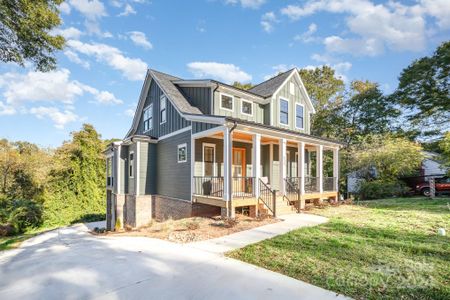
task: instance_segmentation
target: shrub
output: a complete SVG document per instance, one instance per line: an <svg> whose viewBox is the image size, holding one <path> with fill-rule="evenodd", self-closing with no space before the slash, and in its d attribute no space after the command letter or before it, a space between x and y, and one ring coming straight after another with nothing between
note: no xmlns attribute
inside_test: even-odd
<svg viewBox="0 0 450 300"><path fill-rule="evenodd" d="M367 181L363 181L359 184L358 189L358 193L359 199L364 200L380 199L390 197L396 197L404 195L408 192L409 188L405 186L405 184L401 182L397 181L391 181L381 180L377 180Z"/></svg>
<svg viewBox="0 0 450 300"><path fill-rule="evenodd" d="M42 206L34 201L32 200L25 200L21 199L19 200L13 200L11 204L9 218L8 223L14 226L15 229L20 233L24 232L27 228L40 226L42 222Z"/></svg>
<svg viewBox="0 0 450 300"><path fill-rule="evenodd" d="M200 225L198 221L193 220L189 220L191 221L186 222L186 228L189 230L194 230L199 229Z"/></svg>

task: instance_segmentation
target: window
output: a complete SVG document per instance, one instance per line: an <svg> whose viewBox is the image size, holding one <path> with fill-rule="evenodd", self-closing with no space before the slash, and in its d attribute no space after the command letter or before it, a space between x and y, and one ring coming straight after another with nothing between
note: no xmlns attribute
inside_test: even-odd
<svg viewBox="0 0 450 300"><path fill-rule="evenodd" d="M216 176L214 167L215 163L215 145L213 144L208 144L204 143L203 146L203 176Z"/></svg>
<svg viewBox="0 0 450 300"><path fill-rule="evenodd" d="M132 178L134 177L134 169L133 171L134 165L134 152L130 152L129 157L129 177Z"/></svg>
<svg viewBox="0 0 450 300"><path fill-rule="evenodd" d="M160 124L162 124L166 122L166 99L167 99L165 95L162 95L160 99Z"/></svg>
<svg viewBox="0 0 450 300"><path fill-rule="evenodd" d="M144 132L151 130L153 127L153 106L151 103L149 106L144 109L143 119L144 125Z"/></svg>
<svg viewBox="0 0 450 300"><path fill-rule="evenodd" d="M290 92L291 95L295 95L295 87L294 83L290 82L289 86Z"/></svg>
<svg viewBox="0 0 450 300"><path fill-rule="evenodd" d="M232 111L233 109L233 103L234 97L229 95L223 94L221 94L221 98L220 105L221 109L229 110Z"/></svg>
<svg viewBox="0 0 450 300"><path fill-rule="evenodd" d="M111 156L112 157L108 157L106 161L106 165L107 181L107 186L113 186L113 177L112 173L113 165L113 157Z"/></svg>
<svg viewBox="0 0 450 300"><path fill-rule="evenodd" d="M283 124L288 125L288 108L289 104L288 100L281 98L280 99L280 123Z"/></svg>
<svg viewBox="0 0 450 300"><path fill-rule="evenodd" d="M304 129L304 109L303 105L296 103L296 128L300 129Z"/></svg>
<svg viewBox="0 0 450 300"><path fill-rule="evenodd" d="M177 157L178 163L186 162L187 160L187 144L180 144L182 145L178 145Z"/></svg>
<svg viewBox="0 0 450 300"><path fill-rule="evenodd" d="M241 100L242 104L241 108L241 112L242 114L252 116L253 114L253 109L252 111L253 105L253 103L249 101L242 99Z"/></svg>

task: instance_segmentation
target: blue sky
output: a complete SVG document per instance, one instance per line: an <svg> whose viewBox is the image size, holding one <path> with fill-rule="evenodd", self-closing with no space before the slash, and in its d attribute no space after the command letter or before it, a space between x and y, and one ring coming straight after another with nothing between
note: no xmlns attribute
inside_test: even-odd
<svg viewBox="0 0 450 300"><path fill-rule="evenodd" d="M237 81L258 83L279 72L295 66L299 68L330 65L348 82L354 79L366 79L378 82L387 94L395 89L399 73L415 59L432 53L437 46L450 37L450 0L388 1L360 0L311 0L307 1L243 0L194 0L190 1L148 0L68 0L60 7L63 24L55 32L65 36L68 46L58 54L58 69L49 73L34 72L32 65L22 68L12 64L2 64L0 68L0 138L31 141L40 145L55 147L70 137L70 132L79 129L84 121L93 124L104 138L122 138L130 126L147 67L152 68L185 78L212 78L227 82Z"/></svg>

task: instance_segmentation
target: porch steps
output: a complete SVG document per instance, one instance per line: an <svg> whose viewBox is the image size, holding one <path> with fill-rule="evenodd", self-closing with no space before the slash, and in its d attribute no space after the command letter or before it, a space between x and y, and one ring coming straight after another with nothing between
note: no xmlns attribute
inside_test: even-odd
<svg viewBox="0 0 450 300"><path fill-rule="evenodd" d="M276 201L276 213L279 217L279 215L283 215L297 213L297 210L295 206L288 203L287 199L282 196L278 195ZM258 210L260 215L263 216L271 215L271 213L264 204L260 202L258 205Z"/></svg>

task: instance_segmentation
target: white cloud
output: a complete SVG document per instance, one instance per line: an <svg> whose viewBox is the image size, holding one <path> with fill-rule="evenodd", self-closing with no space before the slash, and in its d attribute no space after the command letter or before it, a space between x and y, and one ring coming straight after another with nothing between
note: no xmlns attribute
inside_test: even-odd
<svg viewBox="0 0 450 300"><path fill-rule="evenodd" d="M200 78L204 78L210 76L215 79L217 79L229 83L236 81L243 82L248 82L252 80L252 76L247 73L243 71L238 67L232 64L226 64L214 62L192 62L187 65L189 70L195 77Z"/></svg>
<svg viewBox="0 0 450 300"><path fill-rule="evenodd" d="M313 42L318 40L318 38L313 36L314 34L317 30L317 26L315 23L311 23L308 27L308 30L302 34L298 35L297 34L294 38L295 41L301 41L305 43L308 43Z"/></svg>
<svg viewBox="0 0 450 300"><path fill-rule="evenodd" d="M34 115L40 119L50 119L54 122L54 126L59 129L63 129L66 124L79 120L79 116L73 112L69 110L60 111L57 107L45 107L41 106L39 107L31 108L30 113Z"/></svg>
<svg viewBox="0 0 450 300"><path fill-rule="evenodd" d="M122 104L123 102L122 100L118 99L111 93L107 91L101 91L94 95L99 104Z"/></svg>
<svg viewBox="0 0 450 300"><path fill-rule="evenodd" d="M127 3L124 9L124 11L117 15L120 17L124 16L128 16L132 14L136 14L136 12L133 7L129 4Z"/></svg>
<svg viewBox="0 0 450 300"><path fill-rule="evenodd" d="M71 50L67 50L65 51L64 52L65 56L72 62L80 65L84 68L86 69L90 69L90 65L88 61L83 60L79 57L77 53L76 53Z"/></svg>
<svg viewBox="0 0 450 300"><path fill-rule="evenodd" d="M60 35L64 37L66 39L79 39L83 34L80 30L74 27L68 27L70 28L61 29L59 28L52 31L52 34L56 35Z"/></svg>
<svg viewBox="0 0 450 300"><path fill-rule="evenodd" d="M67 45L73 50L88 56L92 56L96 58L96 60L102 62L119 71L129 80L143 80L146 74L147 64L140 59L126 57L119 49L105 44L97 43L85 43L74 40L68 40Z"/></svg>
<svg viewBox="0 0 450 300"><path fill-rule="evenodd" d="M292 64L290 65L284 64L280 64L278 65L272 66L272 69L275 71L272 73L264 76L264 80L268 80L276 76L280 73L283 73L287 71L296 67L296 66Z"/></svg>
<svg viewBox="0 0 450 300"><path fill-rule="evenodd" d="M264 31L268 33L272 32L274 28L273 25L274 23L278 22L274 12L266 12L266 13L262 15L260 23Z"/></svg>
<svg viewBox="0 0 450 300"><path fill-rule="evenodd" d="M66 2L62 2L59 6L59 10L63 13L66 14L70 14L71 10L70 6Z"/></svg>
<svg viewBox="0 0 450 300"><path fill-rule="evenodd" d="M323 64L317 66L309 65L303 68L306 69L312 70L318 67L323 67L321 66L326 65L330 67L335 70L335 73L337 77L341 78L344 82L348 82L347 72L351 69L352 65L351 63L346 61L342 62L343 61L338 61L334 58L327 55L314 54L310 57L314 60L323 63Z"/></svg>
<svg viewBox="0 0 450 300"><path fill-rule="evenodd" d="M16 109L10 105L7 105L0 101L0 116L3 115L14 115L16 113Z"/></svg>
<svg viewBox="0 0 450 300"><path fill-rule="evenodd" d="M331 36L324 39L325 45L329 51L335 52L350 53L358 55L377 55L381 53L387 48L397 51L420 51L424 49L427 40L426 21L426 15L436 18L438 25L442 27L450 26L450 0L422 0L418 3L409 6L391 1L385 4L376 4L369 0L311 0L302 5L289 5L281 9L281 13L294 20L311 15L321 11L348 15L345 20L350 33L354 33L354 37L345 37Z"/></svg>
<svg viewBox="0 0 450 300"><path fill-rule="evenodd" d="M87 18L91 20L95 20L102 17L107 15L105 8L105 7L101 1L95 0L69 0L68 2L71 6L82 14Z"/></svg>
<svg viewBox="0 0 450 300"><path fill-rule="evenodd" d="M249 8L256 9L258 8L266 2L266 0L225 0L225 3L235 5L239 3L243 8Z"/></svg>
<svg viewBox="0 0 450 300"><path fill-rule="evenodd" d="M144 48L145 49L152 49L153 47L152 43L149 41L148 40L145 34L145 33L137 31L132 31L128 33L130 37L130 38L133 42L135 44Z"/></svg>

